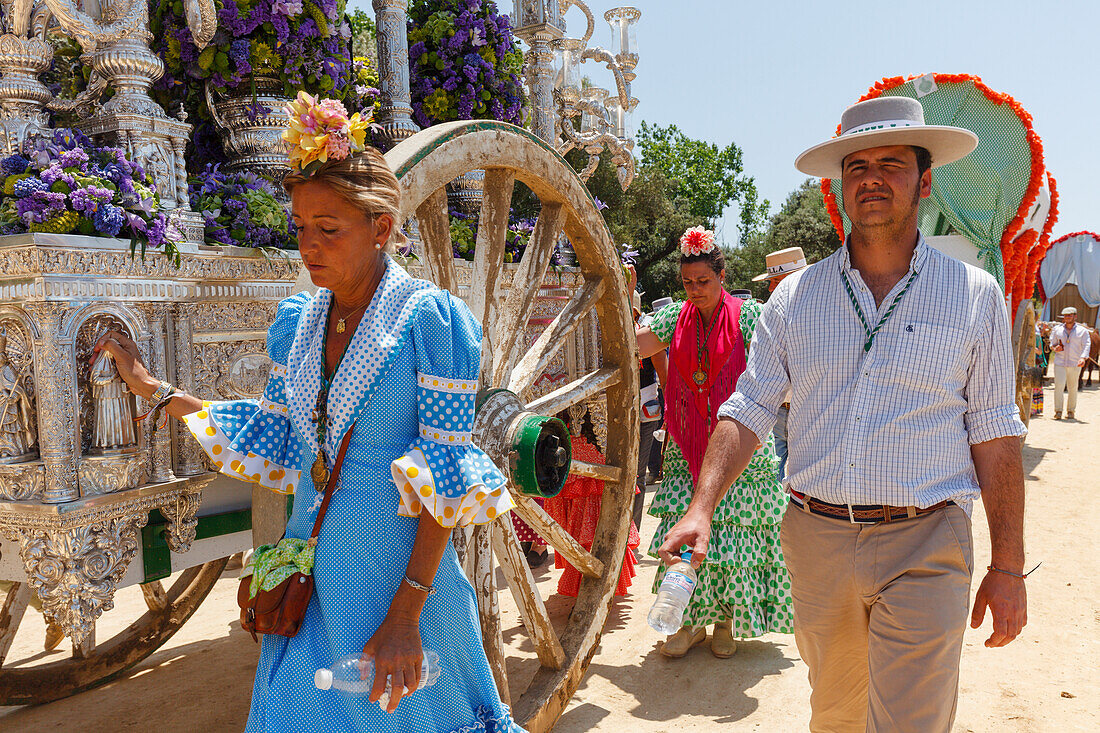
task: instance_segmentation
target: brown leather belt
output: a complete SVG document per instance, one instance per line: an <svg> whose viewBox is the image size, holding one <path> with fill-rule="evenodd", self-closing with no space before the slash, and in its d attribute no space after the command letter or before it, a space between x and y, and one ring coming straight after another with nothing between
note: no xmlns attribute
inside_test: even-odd
<svg viewBox="0 0 1100 733"><path fill-rule="evenodd" d="M860 505L834 504L818 500L794 491L790 492L805 511L829 518L842 519L854 524L869 524L886 523L910 519L929 514L954 504L954 501L946 500L925 508L918 508L913 506L901 507L882 505Z"/></svg>

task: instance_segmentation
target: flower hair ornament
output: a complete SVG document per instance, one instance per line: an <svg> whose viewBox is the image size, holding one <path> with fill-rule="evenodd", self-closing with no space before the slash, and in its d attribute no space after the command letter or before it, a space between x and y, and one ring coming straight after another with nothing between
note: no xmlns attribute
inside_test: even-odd
<svg viewBox="0 0 1100 733"><path fill-rule="evenodd" d="M687 229L680 239L680 250L683 255L688 256L696 256L708 253L714 250L716 246L716 241L713 231L704 229L701 225Z"/></svg>
<svg viewBox="0 0 1100 733"><path fill-rule="evenodd" d="M347 110L341 102L331 99L318 99L300 90L296 99L285 108L291 120L289 126L281 135L288 151L290 165L308 176L329 160L343 160L366 149L366 131L374 124L371 116L362 117L358 112L349 116Z"/></svg>

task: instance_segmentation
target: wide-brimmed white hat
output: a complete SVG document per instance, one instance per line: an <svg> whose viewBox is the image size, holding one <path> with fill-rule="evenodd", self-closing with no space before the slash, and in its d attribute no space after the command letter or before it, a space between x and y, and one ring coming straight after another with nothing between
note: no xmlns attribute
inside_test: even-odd
<svg viewBox="0 0 1100 733"><path fill-rule="evenodd" d="M1077 315L1077 308L1070 306L1062 309L1060 316L1073 315Z"/></svg>
<svg viewBox="0 0 1100 733"><path fill-rule="evenodd" d="M843 159L851 153L869 148L896 145L907 145L923 147L931 153L933 168L953 162L967 155L977 147L978 137L973 131L957 127L925 124L922 105L916 100L908 97L892 96L873 99L850 106L842 114L840 135L826 142L811 147L798 156L795 165L798 170L809 175L825 178L841 178Z"/></svg>
<svg viewBox="0 0 1100 733"><path fill-rule="evenodd" d="M799 247L792 247L767 254L765 258L766 272L751 279L757 281L783 276L805 268L807 263L803 249Z"/></svg>

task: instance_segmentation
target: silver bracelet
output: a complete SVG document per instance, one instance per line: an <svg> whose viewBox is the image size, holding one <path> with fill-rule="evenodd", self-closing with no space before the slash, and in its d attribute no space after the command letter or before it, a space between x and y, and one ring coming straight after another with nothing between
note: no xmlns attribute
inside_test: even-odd
<svg viewBox="0 0 1100 733"><path fill-rule="evenodd" d="M425 593L430 596L435 593L434 587L424 585L412 579L406 574L403 581L414 589Z"/></svg>

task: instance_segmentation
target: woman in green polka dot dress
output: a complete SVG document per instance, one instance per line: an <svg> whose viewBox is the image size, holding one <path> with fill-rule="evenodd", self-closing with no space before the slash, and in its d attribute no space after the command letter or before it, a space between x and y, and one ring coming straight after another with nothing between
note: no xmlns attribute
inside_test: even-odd
<svg viewBox="0 0 1100 733"><path fill-rule="evenodd" d="M649 512L661 520L649 552L654 557L664 535L687 511L709 437L717 423L717 409L733 391L746 363L747 353L761 308L757 301L736 299L724 290L725 260L711 233L697 226L682 235L680 271L688 302L671 304L658 312L650 325L637 333L642 358L670 347L670 360L666 390L666 427L672 440L666 442L663 480ZM787 499L779 481L778 462L770 436L767 444L758 449L748 467L728 491L713 516L712 537L705 562L698 570L699 583L685 612L682 628L668 638L660 650L665 656L680 657L707 639L706 626L715 625L710 651L722 659L736 653L735 637L750 638L769 632L791 633L793 624L789 577L783 561L779 538L780 524ZM655 575L654 590L658 587L667 569L662 566Z"/></svg>

